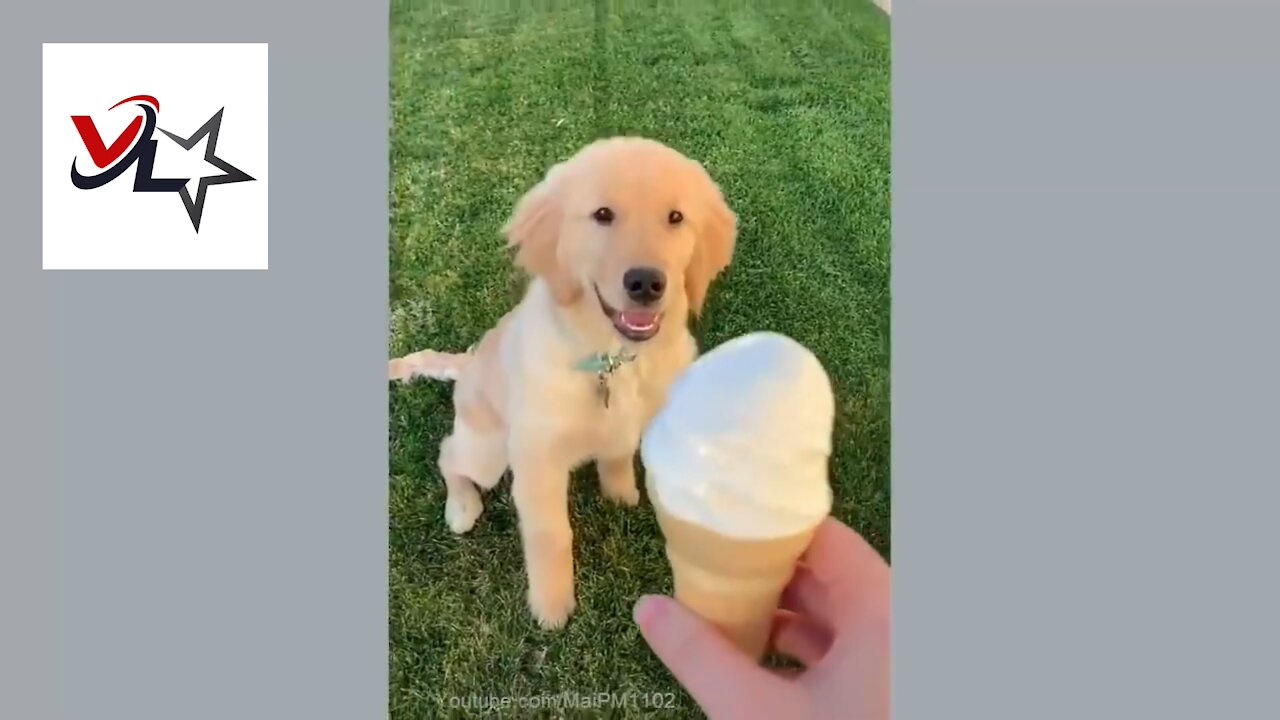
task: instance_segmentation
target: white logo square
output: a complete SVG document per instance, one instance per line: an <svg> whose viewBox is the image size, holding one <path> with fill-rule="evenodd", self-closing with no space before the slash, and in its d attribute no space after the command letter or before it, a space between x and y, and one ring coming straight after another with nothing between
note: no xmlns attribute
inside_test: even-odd
<svg viewBox="0 0 1280 720"><path fill-rule="evenodd" d="M268 269L268 47L263 44L68 44L43 44L43 269Z"/></svg>

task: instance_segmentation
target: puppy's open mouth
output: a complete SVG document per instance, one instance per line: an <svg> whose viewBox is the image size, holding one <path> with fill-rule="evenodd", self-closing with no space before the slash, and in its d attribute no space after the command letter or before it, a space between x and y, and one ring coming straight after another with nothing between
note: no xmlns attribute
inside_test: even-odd
<svg viewBox="0 0 1280 720"><path fill-rule="evenodd" d="M638 342L648 340L658 333L662 319L662 314L650 309L639 309L617 310L606 302L600 293L599 289L595 286L595 291L602 310L618 332L627 339Z"/></svg>

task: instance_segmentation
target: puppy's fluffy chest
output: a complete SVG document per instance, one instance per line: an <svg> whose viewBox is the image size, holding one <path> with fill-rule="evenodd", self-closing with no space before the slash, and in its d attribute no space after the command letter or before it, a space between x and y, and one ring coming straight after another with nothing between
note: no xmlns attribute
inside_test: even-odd
<svg viewBox="0 0 1280 720"><path fill-rule="evenodd" d="M592 456L615 456L635 451L650 413L651 393L645 393L646 371L652 370L641 359L620 368L610 375L605 376L607 391L601 388L601 382L595 374L588 374L585 384L590 387L589 397L584 401L592 406L581 415L589 431L594 449ZM606 391L608 396L607 407L604 401Z"/></svg>
<svg viewBox="0 0 1280 720"><path fill-rule="evenodd" d="M513 330L503 345L503 362L511 378L511 417L524 419L525 430L556 446L575 465L591 459L621 457L635 452L645 426L663 400L667 388L680 370L691 362L697 350L686 328L671 327L652 340L630 349L635 356L605 375L608 398L607 408L598 372L583 366L596 352L616 355L623 349L617 336L604 335L586 343L582 337L568 337L556 325L553 303L540 282L535 283L522 306L517 309Z"/></svg>
<svg viewBox="0 0 1280 720"><path fill-rule="evenodd" d="M547 378L541 394L546 400L545 417L578 462L601 457L616 457L634 452L648 419L655 410L652 363L643 356L604 376L608 397L607 407L605 401L605 390L597 373L573 368L570 364Z"/></svg>

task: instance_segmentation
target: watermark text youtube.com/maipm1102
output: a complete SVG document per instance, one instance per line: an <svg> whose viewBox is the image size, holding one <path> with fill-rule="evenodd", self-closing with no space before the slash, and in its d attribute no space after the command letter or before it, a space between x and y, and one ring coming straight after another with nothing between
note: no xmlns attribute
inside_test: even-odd
<svg viewBox="0 0 1280 720"><path fill-rule="evenodd" d="M580 692L566 691L552 694L518 695L474 694L450 697L447 703L450 709L462 709L476 711L500 711L546 709L603 709L610 708L675 709L677 695L673 692L644 692L638 691L606 692Z"/></svg>

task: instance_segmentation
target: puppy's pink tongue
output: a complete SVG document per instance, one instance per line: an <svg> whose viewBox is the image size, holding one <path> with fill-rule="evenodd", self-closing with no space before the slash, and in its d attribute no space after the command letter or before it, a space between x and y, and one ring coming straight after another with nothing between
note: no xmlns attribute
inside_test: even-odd
<svg viewBox="0 0 1280 720"><path fill-rule="evenodd" d="M627 310L619 312L619 318L623 324L629 328L640 330L651 328L656 323L657 315L655 312L647 310Z"/></svg>

